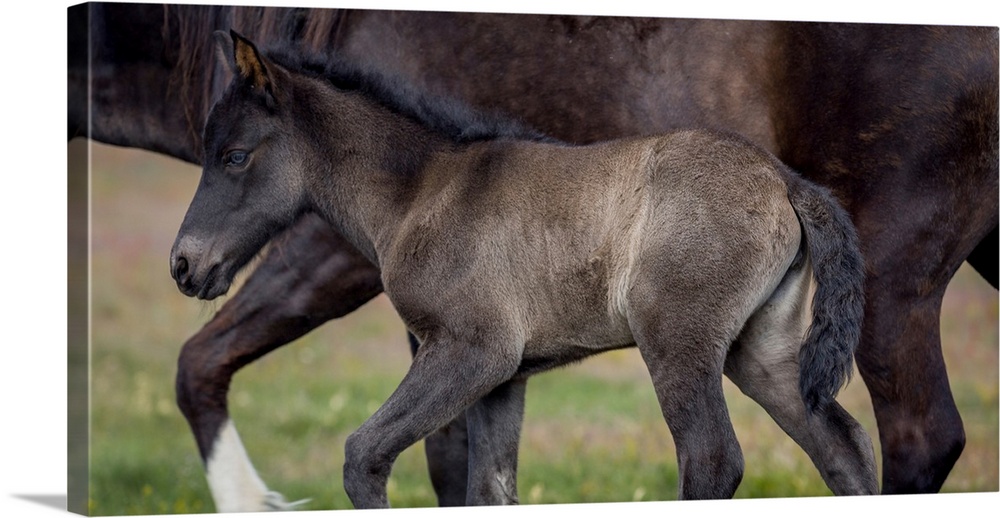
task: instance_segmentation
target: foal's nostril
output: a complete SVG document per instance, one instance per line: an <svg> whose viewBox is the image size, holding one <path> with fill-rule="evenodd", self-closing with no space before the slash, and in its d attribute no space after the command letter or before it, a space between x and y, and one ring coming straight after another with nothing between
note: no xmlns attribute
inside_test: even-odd
<svg viewBox="0 0 1000 518"><path fill-rule="evenodd" d="M186 258L181 257L176 260L174 268L174 280L181 281L188 272L189 267Z"/></svg>

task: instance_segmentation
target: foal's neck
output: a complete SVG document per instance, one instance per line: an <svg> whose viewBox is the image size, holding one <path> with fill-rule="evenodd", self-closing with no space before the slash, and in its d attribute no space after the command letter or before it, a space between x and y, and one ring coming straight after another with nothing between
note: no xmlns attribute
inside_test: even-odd
<svg viewBox="0 0 1000 518"><path fill-rule="evenodd" d="M328 102L313 108L312 121L321 121L321 127L309 129L309 134L318 137L315 148L319 167L314 168L315 173L306 186L314 209L332 224L370 260L378 266L380 251L388 246L418 193L428 165L443 154L458 153L471 144L458 144L415 121L381 106L357 93L336 91Z"/></svg>

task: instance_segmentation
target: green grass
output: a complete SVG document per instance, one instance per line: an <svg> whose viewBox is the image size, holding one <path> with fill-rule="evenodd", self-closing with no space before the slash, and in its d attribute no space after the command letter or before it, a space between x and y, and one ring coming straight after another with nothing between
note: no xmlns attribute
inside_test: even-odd
<svg viewBox="0 0 1000 518"><path fill-rule="evenodd" d="M199 177L196 168L147 153L94 146L93 293L91 512L101 515L213 512L214 508L192 435L174 403L173 380L180 345L210 318L218 304L200 303L179 295L167 271L167 254ZM409 360L403 327L383 296L346 318L336 321L247 367L236 376L230 396L232 416L263 480L292 500L311 498L305 509L350 508L341 479L344 440L385 400L405 373ZM655 400L649 378L635 350L617 351L531 379L519 461L519 493L523 503L596 502L675 499L678 472L670 436ZM963 270L948 292L942 326L952 388L966 426L968 445L944 488L947 492L998 491L997 295L971 272ZM731 415L745 455L746 472L736 497L744 498L830 494L804 453L755 405L727 383ZM436 505L420 443L399 457L389 482L390 501L397 507ZM868 397L858 376L839 399L874 436L876 429Z"/></svg>

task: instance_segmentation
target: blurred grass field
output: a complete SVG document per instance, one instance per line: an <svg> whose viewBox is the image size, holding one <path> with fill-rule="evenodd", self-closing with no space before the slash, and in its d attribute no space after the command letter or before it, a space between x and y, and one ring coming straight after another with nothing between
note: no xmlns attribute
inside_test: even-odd
<svg viewBox="0 0 1000 518"><path fill-rule="evenodd" d="M180 295L168 273L168 252L199 178L198 168L156 154L92 144L92 321L91 512L98 515L214 512L192 434L174 403L174 375L180 346L206 322L221 303L202 303ZM305 509L351 508L342 486L343 442L388 396L408 368L409 356L403 326L383 295L358 310L263 358L237 374L230 395L231 413L262 479L291 500L311 498ZM635 349L608 353L530 380L519 464L519 493L523 504L675 499L677 482L676 458L646 371ZM944 355L969 441L944 488L945 492L998 491L998 296L977 274L964 266L948 290L942 317ZM737 498L830 495L807 456L754 404L727 382L727 399L747 465ZM399 457L389 483L389 498L395 508L436 505L420 443ZM876 425L864 386L858 375L839 399L874 437ZM79 139L69 145L89 145Z"/></svg>

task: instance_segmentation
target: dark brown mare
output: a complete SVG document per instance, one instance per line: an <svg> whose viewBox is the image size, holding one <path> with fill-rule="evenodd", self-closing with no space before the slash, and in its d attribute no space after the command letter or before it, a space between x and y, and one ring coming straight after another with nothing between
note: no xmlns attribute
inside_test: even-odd
<svg viewBox="0 0 1000 518"><path fill-rule="evenodd" d="M423 88L458 96L476 106L499 108L564 141L585 142L691 126L733 129L752 138L811 180L830 187L852 215L859 232L868 270L864 327L857 360L875 407L883 458L883 493L937 491L961 452L965 439L940 352L939 311L945 286L966 259L995 287L997 280L997 30L989 28L507 15L225 8L91 4L72 19L93 24L70 26L70 133L115 144L143 147L200 163L200 133L212 95L225 85L223 78L204 73L210 31L231 26L260 42L299 42L310 48L337 52L399 74ZM184 348L178 371L178 398L206 462L228 418L226 394L232 375L245 365L329 320L349 313L382 290L377 272L335 233L314 219L301 222L282 237L283 260L270 253L246 284ZM443 504L465 502L465 455L462 431L454 429L440 444L427 444L433 479ZM93 120L87 132L84 103L88 43L92 43Z"/></svg>
<svg viewBox="0 0 1000 518"><path fill-rule="evenodd" d="M734 494L743 474L743 457L727 412L722 387L723 372L764 408L808 453L835 494L875 494L878 489L874 452L866 432L833 398L851 373L863 315L863 262L851 219L827 191L803 180L770 155L738 136L694 129L580 146L558 143L518 126L421 93L363 68L302 59L301 52L273 51L265 56L239 34L217 32L219 52L235 76L206 121L203 175L170 254L171 272L183 294L210 299L227 292L235 275L272 239L308 212L320 215L380 270L384 289L409 330L422 343L407 374L383 406L347 439L343 484L356 508L389 507L386 486L393 462L402 451L466 412L470 441L467 505L516 504L517 425L508 418L524 404L511 387L530 375L609 350L637 345L647 366L678 453L681 498L728 498Z"/></svg>

